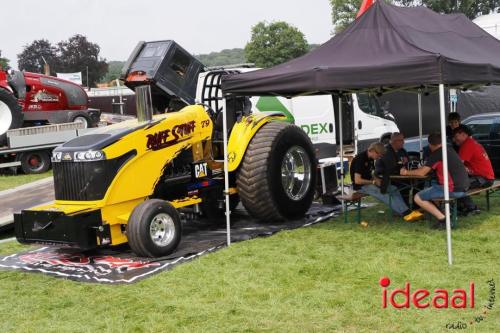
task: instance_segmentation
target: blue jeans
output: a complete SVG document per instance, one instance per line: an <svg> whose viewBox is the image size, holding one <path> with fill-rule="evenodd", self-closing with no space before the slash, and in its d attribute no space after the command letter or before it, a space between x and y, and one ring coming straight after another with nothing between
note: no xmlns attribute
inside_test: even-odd
<svg viewBox="0 0 500 333"><path fill-rule="evenodd" d="M368 185L363 185L359 191L374 197L389 206L390 202L390 208L394 211L401 215L405 212L409 210L400 193L398 192L396 187L392 185L389 185L385 194L381 193L380 188L375 185L372 184Z"/></svg>
<svg viewBox="0 0 500 333"><path fill-rule="evenodd" d="M444 198L444 187L441 185L433 181L431 184L431 186L417 193L419 196L423 201L430 201L434 199L440 198ZM450 198L460 198L466 195L464 192L449 192Z"/></svg>

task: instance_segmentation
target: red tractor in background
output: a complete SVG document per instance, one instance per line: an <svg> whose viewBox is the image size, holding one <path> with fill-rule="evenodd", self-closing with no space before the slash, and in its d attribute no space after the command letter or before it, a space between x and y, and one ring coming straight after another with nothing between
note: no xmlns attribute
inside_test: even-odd
<svg viewBox="0 0 500 333"><path fill-rule="evenodd" d="M78 85L71 82L54 77L40 74L10 70L6 72L0 68L0 144L4 143L6 130L27 126L73 122L82 122L85 128L94 126L99 122L100 110L88 108L88 97L85 91Z"/></svg>

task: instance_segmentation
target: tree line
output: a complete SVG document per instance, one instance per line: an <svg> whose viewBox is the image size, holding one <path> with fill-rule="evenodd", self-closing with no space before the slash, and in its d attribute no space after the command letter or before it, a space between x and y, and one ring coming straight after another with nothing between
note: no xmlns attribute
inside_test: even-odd
<svg viewBox="0 0 500 333"><path fill-rule="evenodd" d="M50 74L63 73L82 72L83 80L84 85L92 87L103 78L108 71L108 64L105 59L99 56L100 50L100 45L89 41L86 36L76 34L67 40L61 41L54 45L45 39L36 40L29 44L24 46L22 52L18 55L18 68L25 71L39 73L44 73L44 66L48 65L50 69ZM87 78L87 70L88 72L88 82L86 82Z"/></svg>
<svg viewBox="0 0 500 333"><path fill-rule="evenodd" d="M42 73L44 68L44 64L48 64L52 74L66 72L84 72L84 78L88 67L89 86L94 86L98 82L108 82L119 78L123 61L109 61L99 56L100 48L98 44L88 41L85 36L77 34L54 45L44 39L34 41L30 44L24 46L23 50L18 56L18 69L28 71ZM309 45L302 31L286 22L278 21L276 22L259 22L251 28L251 38L244 48L227 49L222 51L196 55L199 60L207 66L217 66L247 63L253 63L258 67L270 67L300 56L308 52L319 45ZM400 6L412 6L423 5L439 13L462 13L471 19L493 12L498 12L500 7L500 0L378 0L396 4ZM328 0L331 6L332 23L334 27L333 34L340 32L353 22L356 14L360 7L362 0ZM9 69L9 59L2 58L0 50L0 68Z"/></svg>

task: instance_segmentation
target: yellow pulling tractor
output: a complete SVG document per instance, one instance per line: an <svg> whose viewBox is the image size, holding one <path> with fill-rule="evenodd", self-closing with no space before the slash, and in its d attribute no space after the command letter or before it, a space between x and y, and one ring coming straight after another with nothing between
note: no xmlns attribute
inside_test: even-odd
<svg viewBox="0 0 500 333"><path fill-rule="evenodd" d="M138 87L146 85L151 92L153 109L162 113L146 119L132 120L97 129L89 134L71 140L55 149L52 158L54 170L55 202L32 208L15 215L15 233L19 242L57 244L86 249L127 243L138 256L155 257L168 255L179 245L182 232L181 220L183 216L204 216L211 221L224 220L224 185L222 131L222 112L226 112L228 133L228 160L230 204L233 209L240 201L252 216L263 221L291 219L303 216L310 206L314 195L317 164L310 139L299 127L282 121L286 118L280 114L252 114L246 98L228 98L225 110L221 108L221 92L214 90L213 82L226 73L222 71L207 81L206 88L213 93L203 101L213 105L196 104L189 98L195 94L197 76L204 67L173 41L139 43L124 68L123 78L128 86L138 91Z"/></svg>

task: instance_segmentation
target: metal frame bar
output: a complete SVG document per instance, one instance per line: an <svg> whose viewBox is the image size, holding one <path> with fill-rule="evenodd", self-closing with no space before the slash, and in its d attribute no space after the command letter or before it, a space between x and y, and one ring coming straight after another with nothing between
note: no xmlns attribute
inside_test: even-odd
<svg viewBox="0 0 500 333"><path fill-rule="evenodd" d="M343 159L344 155L343 144L343 122L342 111L343 113L342 106L342 94L340 94L338 99L339 107L339 128L340 154L340 159L341 169L340 167L341 175L341 194L344 195L344 166Z"/></svg>
<svg viewBox="0 0 500 333"><path fill-rule="evenodd" d="M230 211L229 184L228 159L228 154L227 149L228 141L227 116L227 107L226 98L224 97L222 101L223 107L223 135L224 157L224 192L226 211L226 221L227 241L227 245L230 247L231 243Z"/></svg>
<svg viewBox="0 0 500 333"><path fill-rule="evenodd" d="M447 244L448 262L451 266L453 261L452 252L451 227L450 215L449 188L449 183L448 179L449 175L448 166L448 161L447 150L448 150L446 138L445 113L445 103L444 88L444 84L440 84L439 87L440 114L441 130L442 152L444 186L445 212L446 222Z"/></svg>
<svg viewBox="0 0 500 333"><path fill-rule="evenodd" d="M419 128L419 144L420 160L422 163L423 159L423 146L422 137L423 133L422 114L422 95L421 90L419 90L418 97L418 108Z"/></svg>

